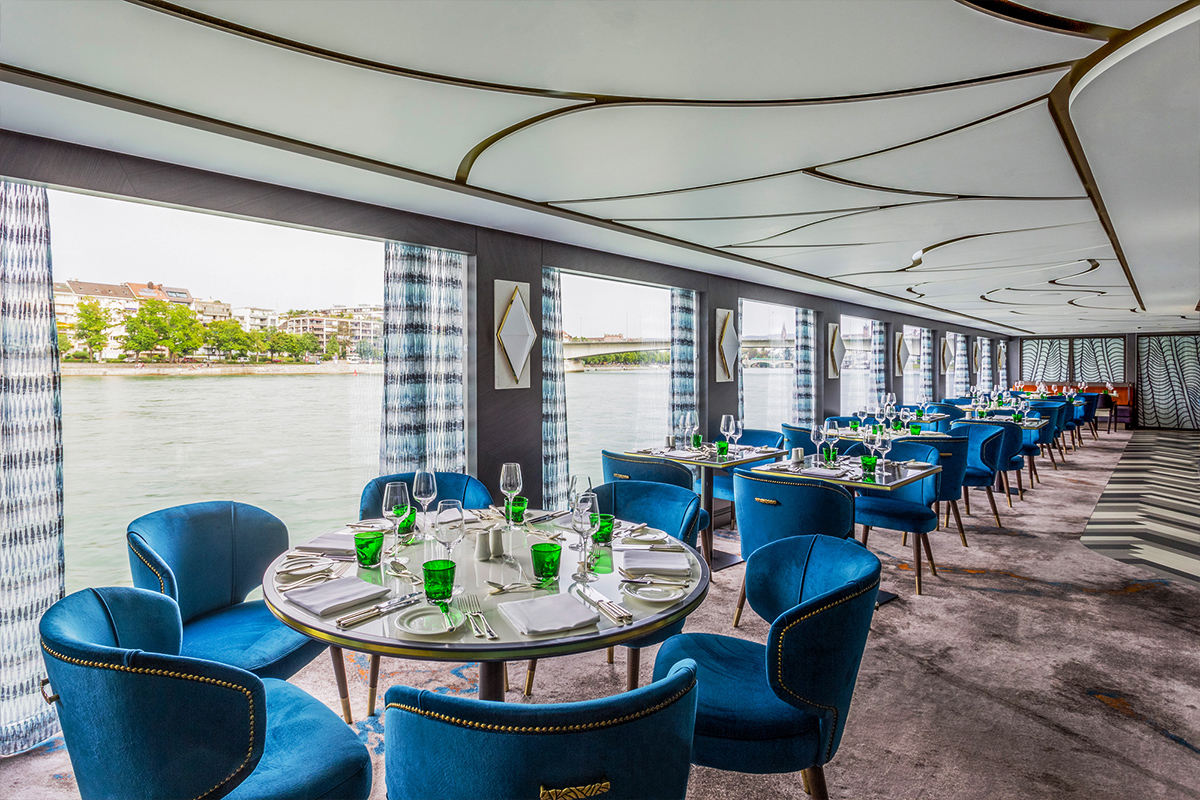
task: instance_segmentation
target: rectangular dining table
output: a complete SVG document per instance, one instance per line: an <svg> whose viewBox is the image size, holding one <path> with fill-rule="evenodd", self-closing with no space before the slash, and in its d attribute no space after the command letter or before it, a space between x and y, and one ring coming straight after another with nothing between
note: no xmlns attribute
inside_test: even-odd
<svg viewBox="0 0 1200 800"><path fill-rule="evenodd" d="M710 526L701 531L702 552L713 573L743 562L741 555L715 549L713 538L713 470L730 469L769 460L776 460L787 452L780 448L758 448L731 446L729 455L724 457L694 451L657 449L637 451L627 451L625 455L645 457L657 457L699 469L701 490L701 508L709 514Z"/></svg>

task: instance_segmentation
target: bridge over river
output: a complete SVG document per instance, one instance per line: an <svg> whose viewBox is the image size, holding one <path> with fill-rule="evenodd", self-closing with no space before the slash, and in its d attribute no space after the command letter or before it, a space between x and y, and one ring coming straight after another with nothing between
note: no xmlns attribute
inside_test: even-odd
<svg viewBox="0 0 1200 800"><path fill-rule="evenodd" d="M588 357L630 352L668 350L670 346L670 339L628 339L607 341L597 340L587 340L569 341L564 343L564 356L567 361L577 360ZM791 348L794 344L794 338L784 338L748 337L742 339L742 346L752 348Z"/></svg>

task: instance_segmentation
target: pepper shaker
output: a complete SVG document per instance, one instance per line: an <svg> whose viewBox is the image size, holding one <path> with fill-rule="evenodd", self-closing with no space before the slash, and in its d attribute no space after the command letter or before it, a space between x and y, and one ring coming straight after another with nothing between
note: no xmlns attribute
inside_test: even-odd
<svg viewBox="0 0 1200 800"><path fill-rule="evenodd" d="M490 558L496 558L503 556L505 553L503 538L503 525L496 525L491 528L489 535Z"/></svg>
<svg viewBox="0 0 1200 800"><path fill-rule="evenodd" d="M475 557L477 561L488 561L491 557L491 551L489 539L489 534L487 530L481 530L476 533Z"/></svg>

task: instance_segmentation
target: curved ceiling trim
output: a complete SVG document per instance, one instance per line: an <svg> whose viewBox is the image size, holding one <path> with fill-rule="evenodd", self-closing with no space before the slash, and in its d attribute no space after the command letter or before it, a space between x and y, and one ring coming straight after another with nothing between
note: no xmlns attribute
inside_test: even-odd
<svg viewBox="0 0 1200 800"><path fill-rule="evenodd" d="M1006 0L956 0L961 4L985 14L1014 23L1050 32L1102 41L1107 41L1125 32L1124 29L1112 27L1056 15Z"/></svg>

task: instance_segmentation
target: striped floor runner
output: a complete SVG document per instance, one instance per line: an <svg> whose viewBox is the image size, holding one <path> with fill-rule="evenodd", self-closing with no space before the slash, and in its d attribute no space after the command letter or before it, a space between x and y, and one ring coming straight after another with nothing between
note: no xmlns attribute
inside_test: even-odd
<svg viewBox="0 0 1200 800"><path fill-rule="evenodd" d="M1150 431L1134 431L1080 539L1085 546L1119 561L1144 566L1172 578L1184 580L1200 586L1200 431Z"/></svg>

